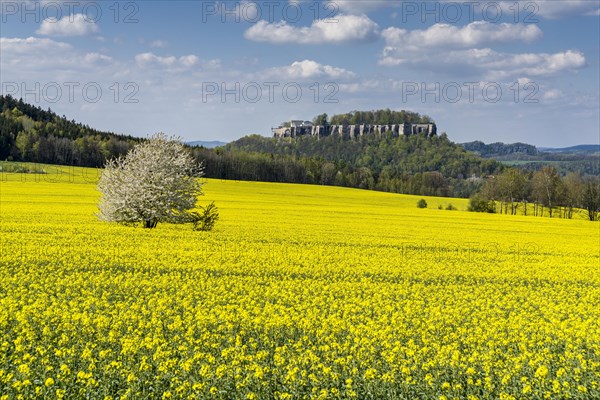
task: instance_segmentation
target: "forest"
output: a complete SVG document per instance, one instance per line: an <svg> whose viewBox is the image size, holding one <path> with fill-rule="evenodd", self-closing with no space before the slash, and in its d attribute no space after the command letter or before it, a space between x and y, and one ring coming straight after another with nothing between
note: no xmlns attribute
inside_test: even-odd
<svg viewBox="0 0 600 400"><path fill-rule="evenodd" d="M129 136L99 131L90 127L57 115L50 110L46 110L33 106L9 96L0 96L0 160L17 161L95 167L102 167L107 159L126 154L140 139Z"/></svg>

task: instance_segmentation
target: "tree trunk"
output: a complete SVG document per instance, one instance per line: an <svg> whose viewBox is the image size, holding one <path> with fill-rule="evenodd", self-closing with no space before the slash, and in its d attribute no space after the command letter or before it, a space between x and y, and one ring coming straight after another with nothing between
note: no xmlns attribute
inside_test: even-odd
<svg viewBox="0 0 600 400"><path fill-rule="evenodd" d="M155 219L151 219L149 220L145 220L144 223L144 228L151 229L155 228L157 225L158 221Z"/></svg>

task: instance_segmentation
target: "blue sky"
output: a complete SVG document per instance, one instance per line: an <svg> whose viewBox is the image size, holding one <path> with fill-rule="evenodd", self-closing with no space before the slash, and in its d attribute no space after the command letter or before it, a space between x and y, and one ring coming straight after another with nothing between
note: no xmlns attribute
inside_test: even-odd
<svg viewBox="0 0 600 400"><path fill-rule="evenodd" d="M97 128L144 137L160 130L190 140L232 140L248 134L270 135L270 128L290 119L312 119L315 115L384 108L411 110L431 116L453 141L526 142L541 146L560 146L600 142L600 23L600 0L476 1L303 1L279 0L255 2L173 1L1 1L0 76L2 91Z"/></svg>

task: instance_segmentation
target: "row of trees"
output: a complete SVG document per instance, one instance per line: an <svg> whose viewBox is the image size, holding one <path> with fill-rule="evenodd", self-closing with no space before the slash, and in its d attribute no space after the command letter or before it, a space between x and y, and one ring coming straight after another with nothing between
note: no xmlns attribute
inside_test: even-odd
<svg viewBox="0 0 600 400"><path fill-rule="evenodd" d="M506 169L497 176L492 176L487 179L479 192L471 198L470 207L471 211L490 212L497 212L515 215L521 210L525 216L531 211L535 217L543 215L545 210L551 218L557 216L564 218L572 218L576 209L584 210L591 222L597 220L600 212L600 182L598 177L590 176L583 177L571 172L562 178L554 166L545 166L541 170L531 173L515 168Z"/></svg>
<svg viewBox="0 0 600 400"><path fill-rule="evenodd" d="M334 125L382 124L380 125L410 123L433 123L432 119L426 115L421 115L417 113L403 110L396 111L388 109L365 111L354 111L343 114L333 115L329 122L327 114L323 114L316 116L313 120L313 124L318 125L325 125L329 124Z"/></svg>
<svg viewBox="0 0 600 400"><path fill-rule="evenodd" d="M396 176L392 167L387 167L377 175L370 167L361 166L357 167L342 161L331 161L321 158L301 157L297 158L291 155L280 155L243 151L223 151L200 148L194 148L193 152L197 159L204 163L206 176L212 178L238 180L313 184L348 187L408 194L416 194L436 196L449 196L454 193L472 193L479 187L476 182L465 180L447 179L440 173L436 171L430 171L418 172L414 165L404 165L405 171Z"/></svg>
<svg viewBox="0 0 600 400"><path fill-rule="evenodd" d="M126 154L138 141L130 141L112 137L105 139L98 135L81 137L76 139L72 139L51 135L47 136L40 136L36 131L30 132L22 131L18 133L8 159L16 161L45 163L50 164L69 165L95 167L102 167L107 160Z"/></svg>

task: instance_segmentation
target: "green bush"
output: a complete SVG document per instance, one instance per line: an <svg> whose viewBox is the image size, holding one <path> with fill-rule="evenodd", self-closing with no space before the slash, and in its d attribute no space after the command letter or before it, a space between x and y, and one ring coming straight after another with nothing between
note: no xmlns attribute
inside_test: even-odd
<svg viewBox="0 0 600 400"><path fill-rule="evenodd" d="M450 203L446 208L446 210L457 210L457 208Z"/></svg>
<svg viewBox="0 0 600 400"><path fill-rule="evenodd" d="M216 206L213 201L205 207L200 206L201 212L196 211L191 213L191 216L193 225L193 229L197 231L211 231L219 218L218 208Z"/></svg>
<svg viewBox="0 0 600 400"><path fill-rule="evenodd" d="M417 203L417 208L427 208L427 203L424 199L420 199Z"/></svg>
<svg viewBox="0 0 600 400"><path fill-rule="evenodd" d="M469 202L468 211L475 212L482 212L493 213L495 212L494 207L493 201L489 201L485 199L479 195L475 195L470 198Z"/></svg>

